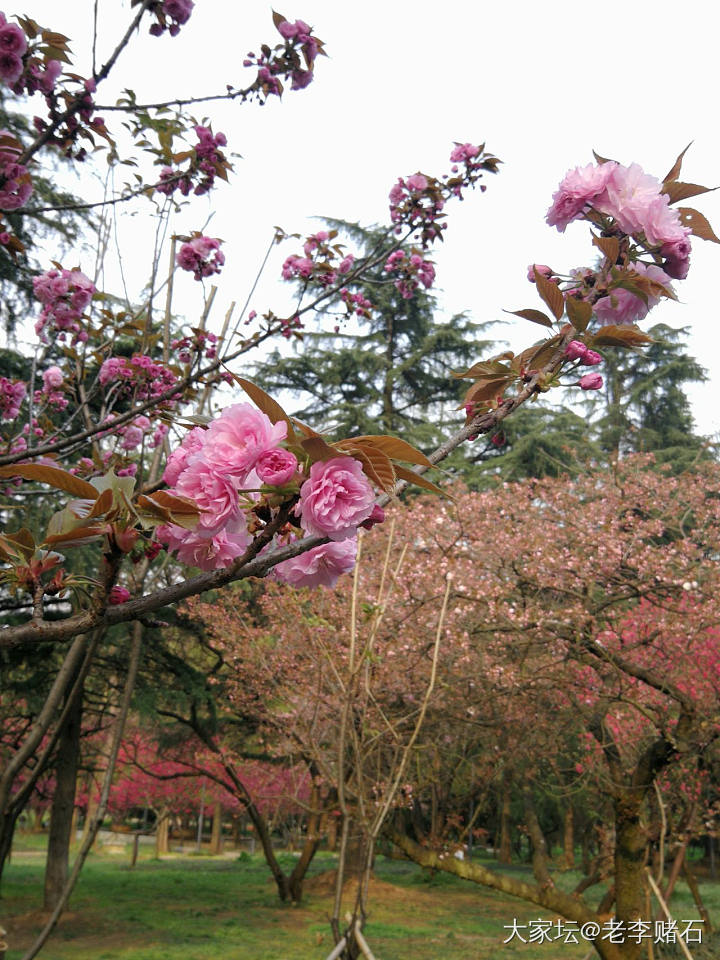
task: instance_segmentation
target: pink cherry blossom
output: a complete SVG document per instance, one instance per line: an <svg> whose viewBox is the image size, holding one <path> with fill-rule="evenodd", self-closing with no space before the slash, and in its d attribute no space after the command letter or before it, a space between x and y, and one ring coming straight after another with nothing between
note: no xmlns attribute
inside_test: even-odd
<svg viewBox="0 0 720 960"><path fill-rule="evenodd" d="M607 296L599 299L594 307L595 314L601 325L613 324L620 325L626 325L635 323L643 319L652 308L660 302L661 295L646 292L647 302L630 291L622 288L615 288ZM632 265L634 272L649 279L673 292L669 277L661 268L654 265L647 266L639 262ZM632 281L632 274L627 279Z"/></svg>
<svg viewBox="0 0 720 960"><path fill-rule="evenodd" d="M302 529L308 534L328 537L333 540L342 540L354 536L357 527L371 515L374 504L374 492L362 469L361 463L353 458L344 456L313 464L308 478L302 486L296 512L301 518Z"/></svg>
<svg viewBox="0 0 720 960"><path fill-rule="evenodd" d="M578 383L582 390L598 390L602 388L603 384L603 379L601 375L597 373L592 373L584 375Z"/></svg>
<svg viewBox="0 0 720 960"><path fill-rule="evenodd" d="M214 468L200 455L179 474L174 490L181 496L193 500L202 511L196 532L207 537L213 536L241 517L238 492L239 486L237 479Z"/></svg>
<svg viewBox="0 0 720 960"><path fill-rule="evenodd" d="M297 587L306 587L313 588L319 586L334 587L342 574L349 573L354 568L357 554L357 539L354 537L338 542L326 544L313 548L298 556L278 564L271 570L271 576L278 581Z"/></svg>
<svg viewBox="0 0 720 960"><path fill-rule="evenodd" d="M168 550L176 552L179 561L209 571L226 567L243 554L251 541L251 537L244 525L232 530L223 530L213 537L206 537L196 531L189 531L175 524L157 528L158 539L167 544Z"/></svg>
<svg viewBox="0 0 720 960"><path fill-rule="evenodd" d="M21 58L25 53L27 49L27 41L24 32L19 26L10 23L6 23L0 27L0 53L5 54L13 54Z"/></svg>
<svg viewBox="0 0 720 960"><path fill-rule="evenodd" d="M298 465L297 459L293 453L283 448L277 448L262 453L257 460L255 468L257 475L262 482L273 486L281 486L289 482L296 472Z"/></svg>
<svg viewBox="0 0 720 960"><path fill-rule="evenodd" d="M43 371L43 392L48 393L62 385L64 380L63 374L58 366L52 366Z"/></svg>
<svg viewBox="0 0 720 960"><path fill-rule="evenodd" d="M596 165L590 164L584 167L577 167L567 172L558 189L553 195L553 203L547 213L546 222L551 226L556 226L559 232L564 232L568 224L579 217L595 200L605 189L617 165L614 161Z"/></svg>
<svg viewBox="0 0 720 960"><path fill-rule="evenodd" d="M5 420L13 420L17 417L24 398L26 394L26 388L24 383L20 381L13 382L4 377L0 377L0 419Z"/></svg>
<svg viewBox="0 0 720 960"><path fill-rule="evenodd" d="M233 405L223 410L221 416L210 424L205 440L204 455L210 464L229 475L243 480L254 467L261 454L276 447L286 438L287 426L283 420L274 425L269 417L248 403Z"/></svg>
<svg viewBox="0 0 720 960"><path fill-rule="evenodd" d="M586 345L580 341L574 340L567 344L565 351L565 355L569 360L574 361L583 358L586 354L588 349Z"/></svg>

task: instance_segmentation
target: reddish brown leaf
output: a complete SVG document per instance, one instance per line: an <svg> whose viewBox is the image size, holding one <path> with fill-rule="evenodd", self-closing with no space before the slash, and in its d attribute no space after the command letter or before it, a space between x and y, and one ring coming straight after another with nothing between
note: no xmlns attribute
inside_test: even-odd
<svg viewBox="0 0 720 960"><path fill-rule="evenodd" d="M396 474L390 459L381 451L365 445L353 445L351 440L342 441L344 449L353 457L359 460L363 466L364 472L373 483L384 492L391 492L396 482Z"/></svg>
<svg viewBox="0 0 720 960"><path fill-rule="evenodd" d="M574 328L579 332L585 331L592 315L592 307L588 302L576 299L572 297L568 297L566 301L566 309L567 315Z"/></svg>
<svg viewBox="0 0 720 960"><path fill-rule="evenodd" d="M509 384L509 378L503 378L489 379L482 378L472 385L466 394L464 403L481 403L487 401L493 401L502 395Z"/></svg>
<svg viewBox="0 0 720 960"><path fill-rule="evenodd" d="M678 156L672 168L665 177L663 182L674 181L679 177L681 171L682 163L685 154L694 141L691 141Z"/></svg>
<svg viewBox="0 0 720 960"><path fill-rule="evenodd" d="M619 254L619 242L617 238L613 237L600 237L593 235L592 242L604 255L607 260L612 264L616 264Z"/></svg>
<svg viewBox="0 0 720 960"><path fill-rule="evenodd" d="M600 328L592 339L593 345L602 346L612 346L631 347L640 346L652 342L652 338L643 332L635 325L627 326L607 325Z"/></svg>
<svg viewBox="0 0 720 960"><path fill-rule="evenodd" d="M564 297L557 284L549 280L539 271L535 269L535 283L539 294L558 321L564 313Z"/></svg>
<svg viewBox="0 0 720 960"><path fill-rule="evenodd" d="M708 220L698 211L692 208L687 208L683 207L678 209L681 221L685 227L689 227L693 235L697 236L702 239L717 243L720 243L720 239L715 234Z"/></svg>
<svg viewBox="0 0 720 960"><path fill-rule="evenodd" d="M313 462L325 461L345 454L335 446L330 446L321 436L312 436L301 441L300 445L305 451Z"/></svg>
<svg viewBox="0 0 720 960"><path fill-rule="evenodd" d="M397 478L417 485L432 492L436 493L450 499L454 499L451 495L442 490L441 488L424 477L407 468L397 465L396 464L395 471Z"/></svg>
<svg viewBox="0 0 720 960"><path fill-rule="evenodd" d="M259 409L266 414L274 424L283 421L287 424L287 437L289 442L292 442L295 438L294 432L291 420L280 405L262 389L256 385L234 374L233 378L244 390Z"/></svg>
<svg viewBox="0 0 720 960"><path fill-rule="evenodd" d="M402 439L384 435L362 436L351 438L353 444L369 445L380 450L390 458L425 466L432 466L431 462L424 454Z"/></svg>
<svg viewBox="0 0 720 960"><path fill-rule="evenodd" d="M67 532L48 536L43 543L55 546L63 544L77 546L81 546L103 537L108 531L108 524L100 525L84 525Z"/></svg>
<svg viewBox="0 0 720 960"><path fill-rule="evenodd" d="M514 311L510 311L504 310L504 312L514 315L546 327L552 327L553 323L547 315L541 311L530 308Z"/></svg>
<svg viewBox="0 0 720 960"><path fill-rule="evenodd" d="M690 183L684 183L677 181L670 181L664 184L661 192L667 195L671 204L688 199L694 196L713 191L718 188L712 188Z"/></svg>
<svg viewBox="0 0 720 960"><path fill-rule="evenodd" d="M593 155L595 159L598 164L603 164L609 162L614 162L606 158L601 156L593 149Z"/></svg>
<svg viewBox="0 0 720 960"><path fill-rule="evenodd" d="M30 480L36 480L69 493L79 498L96 500L99 492L89 483L59 468L43 464L24 464L9 465L0 467L0 477L14 477L18 476Z"/></svg>

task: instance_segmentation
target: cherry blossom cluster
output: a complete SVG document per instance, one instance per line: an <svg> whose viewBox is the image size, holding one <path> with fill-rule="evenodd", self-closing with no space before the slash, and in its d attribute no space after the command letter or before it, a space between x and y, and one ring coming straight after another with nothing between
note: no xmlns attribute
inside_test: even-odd
<svg viewBox="0 0 720 960"><path fill-rule="evenodd" d="M220 248L221 241L216 238L207 237L202 235L197 235L181 246L176 258L176 262L181 269L192 272L195 280L201 280L220 272L225 262L225 258Z"/></svg>
<svg viewBox="0 0 720 960"><path fill-rule="evenodd" d="M35 332L44 343L48 343L48 334L57 333L59 340L64 341L67 334L73 334L73 343L84 342L88 339L88 334L82 323L84 313L91 301L96 289L94 284L78 269L69 270L61 268L47 271L33 280L33 288L35 296L44 306L35 325Z"/></svg>
<svg viewBox="0 0 720 960"><path fill-rule="evenodd" d="M24 398L26 394L26 387L24 383L20 381L13 381L5 377L0 377L0 419L8 421L14 420L18 415Z"/></svg>
<svg viewBox="0 0 720 960"><path fill-rule="evenodd" d="M0 130L0 210L9 211L16 210L24 206L31 195L33 189L27 167L17 162L21 152L20 143L6 130Z"/></svg>
<svg viewBox="0 0 720 960"><path fill-rule="evenodd" d="M58 410L65 409L69 402L62 389L64 385L64 376L61 369L58 366L54 365L47 368L42 375L43 382L42 393L46 403L50 406Z"/></svg>
<svg viewBox="0 0 720 960"><path fill-rule="evenodd" d="M657 250L664 259L663 267L668 276L674 279L685 279L689 270L690 229L683 226L677 209L670 206L670 197L663 191L660 181L644 172L636 162L627 167L612 161L569 170L555 194L546 218L548 224L563 232L569 223L581 218L590 219L599 217L605 227L605 220L613 221L610 226L634 238L648 250Z"/></svg>
<svg viewBox="0 0 720 960"><path fill-rule="evenodd" d="M26 53L28 48L27 40L24 31L16 24L8 23L4 14L0 12L0 80L12 86L19 81L24 69L23 57Z"/></svg>
<svg viewBox="0 0 720 960"><path fill-rule="evenodd" d="M368 318L374 306L371 301L358 292L354 293L345 288L341 288L339 292L339 296L346 306L349 315L356 315Z"/></svg>
<svg viewBox="0 0 720 960"><path fill-rule="evenodd" d="M52 94L56 83L62 71L62 63L56 59L50 59L47 49L43 51L43 44L51 45L55 49L65 49L65 37L41 30L31 21L21 18L29 34L17 24L8 23L4 14L0 12L0 80L9 85L16 95L26 94L31 95L38 91L48 95Z"/></svg>
<svg viewBox="0 0 720 960"><path fill-rule="evenodd" d="M160 181L154 189L167 196L171 196L178 189L182 196L188 196L191 191L196 195L206 194L214 186L216 177L227 179L229 164L221 148L227 145L227 139L221 131L214 135L211 128L196 124L193 128L198 139L192 149L175 155L173 159L179 163L188 162L186 170L174 169L168 165L161 168Z"/></svg>
<svg viewBox="0 0 720 960"><path fill-rule="evenodd" d="M116 356L110 357L103 362L99 372L99 382L104 386L115 383L119 385L120 392L127 395L131 394L141 401L157 398L177 383L177 374L168 366L146 355L136 354L129 358Z"/></svg>
<svg viewBox="0 0 720 960"><path fill-rule="evenodd" d="M431 287L435 279L435 270L433 264L422 257L417 251L412 251L408 256L403 250L399 249L390 254L383 269L387 272L399 275L395 281L395 285L404 299L411 299L420 284L427 288Z"/></svg>
<svg viewBox="0 0 720 960"><path fill-rule="evenodd" d="M180 29L189 19L194 6L193 0L163 0L149 6L149 11L155 15L156 21L149 27L149 33L154 36L160 36L166 31L173 37L179 33Z"/></svg>
<svg viewBox="0 0 720 960"><path fill-rule="evenodd" d="M171 341L171 347L174 351L178 351L178 359L181 363L188 364L192 363L195 357L203 355L208 359L214 359L217 354L217 346L218 338L215 334L198 329L193 328L193 336L175 339Z"/></svg>
<svg viewBox="0 0 720 960"><path fill-rule="evenodd" d="M565 292L592 303L595 315L600 324L631 324L643 319L664 296L674 296L671 279L684 280L689 272L691 229L683 225L679 210L670 205L670 199L659 180L645 173L637 163L626 166L610 161L570 169L560 184L546 217L548 224L563 232L571 222L583 218L600 228L603 236L631 241L625 264L632 273L619 279L613 275L614 263L601 274L586 270L575 271ZM644 263L638 258L647 254L653 259Z"/></svg>
<svg viewBox="0 0 720 960"><path fill-rule="evenodd" d="M446 201L451 197L462 199L463 190L477 185L484 173L497 171L499 161L484 152L484 145L456 144L450 156L453 175L440 180L418 172L406 178L399 178L390 192L390 218L399 234L404 226L416 232L423 249L439 239L447 224L441 222ZM485 185L480 185L481 190L485 190Z"/></svg>
<svg viewBox="0 0 720 960"><path fill-rule="evenodd" d="M288 318L281 318L279 322L280 324L280 334L286 339L290 339L294 333L300 336L297 332L304 328L299 316L295 315Z"/></svg>
<svg viewBox="0 0 720 960"><path fill-rule="evenodd" d="M290 22L278 14L274 14L275 25L285 42L272 48L267 45L262 46L260 56L250 51L242 63L246 67L257 66L258 72L254 86L257 93L262 99L275 95L280 96L284 90L282 80L290 81L292 90L304 89L312 82L315 61L319 53L323 52L323 43L312 34L312 28L305 22L301 20Z"/></svg>
<svg viewBox="0 0 720 960"><path fill-rule="evenodd" d="M571 361L577 361L579 366L596 366L602 362L602 356L581 341L573 340L567 346L565 350L565 356ZM582 376L576 385L585 390L597 390L602 388L604 382L602 376L597 373L589 373Z"/></svg>
<svg viewBox="0 0 720 960"><path fill-rule="evenodd" d="M92 77L83 81L79 89L57 89L45 90L48 110L48 120L35 116L32 123L39 134L47 134L47 143L62 152L64 156L83 162L88 156L88 149L84 144L89 141L93 148L96 144L96 135L112 143L110 135L101 116L94 116L95 105L93 95L96 90L96 81ZM73 74L70 79L79 81L81 78ZM78 145L82 139L83 145ZM53 130L49 132L51 125Z"/></svg>
<svg viewBox="0 0 720 960"><path fill-rule="evenodd" d="M375 495L359 460L343 455L309 464L287 447L287 425L284 420L273 424L266 414L243 402L226 408L205 430L198 427L190 431L168 459L164 475L172 493L192 500L202 511L197 526L191 531L172 523L158 528L158 536L183 562L208 570L226 567L243 554L262 525L268 506L295 497L294 520L276 537L276 545L287 544L303 534L330 538L332 544L318 547L274 567L274 578L298 586L333 585L339 575L352 567L355 558L357 528L363 524L383 520L374 503Z"/></svg>

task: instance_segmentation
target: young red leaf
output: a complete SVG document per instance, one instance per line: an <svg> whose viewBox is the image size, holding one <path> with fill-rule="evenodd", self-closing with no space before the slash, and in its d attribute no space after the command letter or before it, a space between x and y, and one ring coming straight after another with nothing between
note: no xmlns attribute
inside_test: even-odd
<svg viewBox="0 0 720 960"><path fill-rule="evenodd" d="M39 481L83 499L97 500L98 491L89 483L59 468L43 464L24 464L10 465L0 467L0 477L21 477L25 479Z"/></svg>
<svg viewBox="0 0 720 960"><path fill-rule="evenodd" d="M717 237L707 219L698 211L692 208L684 208L678 208L681 221L685 227L689 227L693 235L697 236L702 239L717 243L720 243L720 238Z"/></svg>
<svg viewBox="0 0 720 960"><path fill-rule="evenodd" d="M692 144L692 140L678 156L672 168L665 177L663 182L674 181L679 177L681 171L682 161L686 152Z"/></svg>
<svg viewBox="0 0 720 960"><path fill-rule="evenodd" d="M564 297L557 284L549 280L537 269L535 272L535 283L539 294L558 321L564 313Z"/></svg>
<svg viewBox="0 0 720 960"><path fill-rule="evenodd" d="M522 309L523 310L512 311L504 310L504 312L514 315L546 327L552 327L553 323L547 315L541 311L532 308Z"/></svg>

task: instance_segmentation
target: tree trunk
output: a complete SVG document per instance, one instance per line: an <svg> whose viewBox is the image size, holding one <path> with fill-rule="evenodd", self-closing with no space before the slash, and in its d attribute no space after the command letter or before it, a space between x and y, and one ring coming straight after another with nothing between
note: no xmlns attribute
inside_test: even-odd
<svg viewBox="0 0 720 960"><path fill-rule="evenodd" d="M573 869L575 865L574 836L574 827L573 810L572 806L568 806L564 811L563 828L563 858L565 869Z"/></svg>
<svg viewBox="0 0 720 960"><path fill-rule="evenodd" d="M616 917L626 928L635 921L643 919L644 900L646 839L640 820L641 802L636 795L616 797L614 805L616 833L615 854L614 858ZM641 943L626 943L623 949L623 959L636 960L640 957L643 947Z"/></svg>
<svg viewBox="0 0 720 960"><path fill-rule="evenodd" d="M158 818L156 824L156 858L169 853L169 824L170 822L169 813L163 812Z"/></svg>
<svg viewBox="0 0 720 960"><path fill-rule="evenodd" d="M44 888L44 908L48 911L54 910L61 897L68 877L69 865L69 856L78 766L79 766L83 687L75 692L74 699L59 735L57 758L55 766L56 776L56 786L52 803Z"/></svg>
<svg viewBox="0 0 720 960"><path fill-rule="evenodd" d="M327 846L330 851L335 852L337 847L338 817L333 813L328 814L327 827Z"/></svg>
<svg viewBox="0 0 720 960"><path fill-rule="evenodd" d="M222 807L220 803L215 803L213 808L212 827L210 847L210 851L211 855L219 855L222 851Z"/></svg>
<svg viewBox="0 0 720 960"><path fill-rule="evenodd" d="M497 859L500 864L510 864L512 858L511 835L512 828L511 813L511 800L510 785L508 781L504 779L502 787L501 797L500 820L500 840L497 852Z"/></svg>

